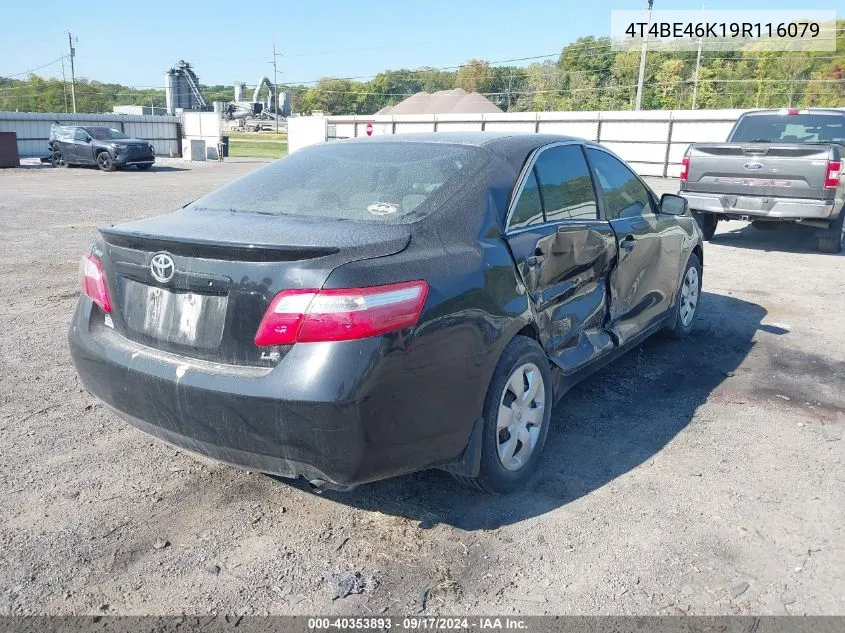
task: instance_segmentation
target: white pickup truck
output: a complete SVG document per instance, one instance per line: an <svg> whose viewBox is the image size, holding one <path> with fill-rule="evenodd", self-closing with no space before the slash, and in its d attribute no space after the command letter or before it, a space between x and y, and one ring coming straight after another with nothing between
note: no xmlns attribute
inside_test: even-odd
<svg viewBox="0 0 845 633"><path fill-rule="evenodd" d="M707 240L713 237L718 222L724 220L744 220L759 228L768 228L784 222L799 224L817 229L818 249L823 252L840 252L845 244L845 210L845 181L842 177L842 162L845 151L845 110L828 109L748 111L739 118L725 143L695 143L688 148L682 164L680 195L685 197Z"/></svg>

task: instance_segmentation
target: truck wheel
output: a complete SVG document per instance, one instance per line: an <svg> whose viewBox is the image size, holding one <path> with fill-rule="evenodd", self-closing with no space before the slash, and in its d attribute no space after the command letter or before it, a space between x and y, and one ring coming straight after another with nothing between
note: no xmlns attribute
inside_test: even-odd
<svg viewBox="0 0 845 633"><path fill-rule="evenodd" d="M817 247L820 252L829 253L840 253L845 247L845 224L842 223L845 221L845 208L840 213L839 218L833 222L831 226L825 234L819 234L817 238Z"/></svg>
<svg viewBox="0 0 845 633"><path fill-rule="evenodd" d="M548 432L552 402L552 386L551 375L545 353L538 343L529 337L518 335L507 345L493 375L484 404L480 470L476 478L456 477L459 481L482 491L499 494L512 492L524 484L537 469Z"/></svg>
<svg viewBox="0 0 845 633"><path fill-rule="evenodd" d="M100 170L110 172L115 171L115 166L113 160L110 155L107 151L101 151L97 156L97 164Z"/></svg>
<svg viewBox="0 0 845 633"><path fill-rule="evenodd" d="M693 216L698 224L702 232L704 240L709 241L713 238L717 227L718 220L717 216L711 213L692 211Z"/></svg>

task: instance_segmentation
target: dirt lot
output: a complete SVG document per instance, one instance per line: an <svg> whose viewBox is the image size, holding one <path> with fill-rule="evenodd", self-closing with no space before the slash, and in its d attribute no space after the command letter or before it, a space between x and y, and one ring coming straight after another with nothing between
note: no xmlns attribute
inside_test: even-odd
<svg viewBox="0 0 845 633"><path fill-rule="evenodd" d="M542 471L525 492L496 498L460 489L442 472L427 472L320 497L291 484L191 457L147 436L115 418L82 389L68 355L66 332L77 295L77 261L93 240L96 226L166 212L257 166L253 161L188 165L163 159L150 173L30 168L0 171L0 212L4 235L0 269L0 614L354 613L645 614L845 614L845 363L845 329L845 257L816 254L811 233L755 230L740 223L725 224L705 252L704 295L695 335L682 342L654 339L572 391L555 410ZM361 573L363 593L332 599L347 573Z"/></svg>

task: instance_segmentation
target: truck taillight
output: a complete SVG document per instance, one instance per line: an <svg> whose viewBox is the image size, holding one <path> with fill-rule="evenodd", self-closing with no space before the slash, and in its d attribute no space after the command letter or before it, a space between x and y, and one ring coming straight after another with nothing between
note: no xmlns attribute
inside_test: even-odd
<svg viewBox="0 0 845 633"><path fill-rule="evenodd" d="M111 302L101 261L91 253L87 253L80 261L79 274L80 283L83 293L102 309L106 313L111 313Z"/></svg>
<svg viewBox="0 0 845 633"><path fill-rule="evenodd" d="M417 323L428 293L428 284L424 281L413 281L380 286L346 289L306 290L296 289L282 291L274 297L262 320L255 337L256 346L286 345L301 342L319 342L353 340L383 334L413 326Z"/></svg>
<svg viewBox="0 0 845 633"><path fill-rule="evenodd" d="M841 174L841 161L828 161L825 179L824 188L833 189L838 188Z"/></svg>
<svg viewBox="0 0 845 633"><path fill-rule="evenodd" d="M687 181L689 173L689 169L690 159L687 155L682 160L680 173L679 177L681 181Z"/></svg>

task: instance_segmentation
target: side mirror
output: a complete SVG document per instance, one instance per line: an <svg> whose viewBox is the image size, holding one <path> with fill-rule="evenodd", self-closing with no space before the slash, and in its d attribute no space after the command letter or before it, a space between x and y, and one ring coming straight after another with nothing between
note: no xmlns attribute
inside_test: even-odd
<svg viewBox="0 0 845 633"><path fill-rule="evenodd" d="M688 208L688 202L686 198L675 194L666 193L661 196L660 203L660 212L666 214L678 216L686 215Z"/></svg>
<svg viewBox="0 0 845 633"><path fill-rule="evenodd" d="M84 139L84 142L89 143L91 143L92 140L90 136L86 136Z"/></svg>

